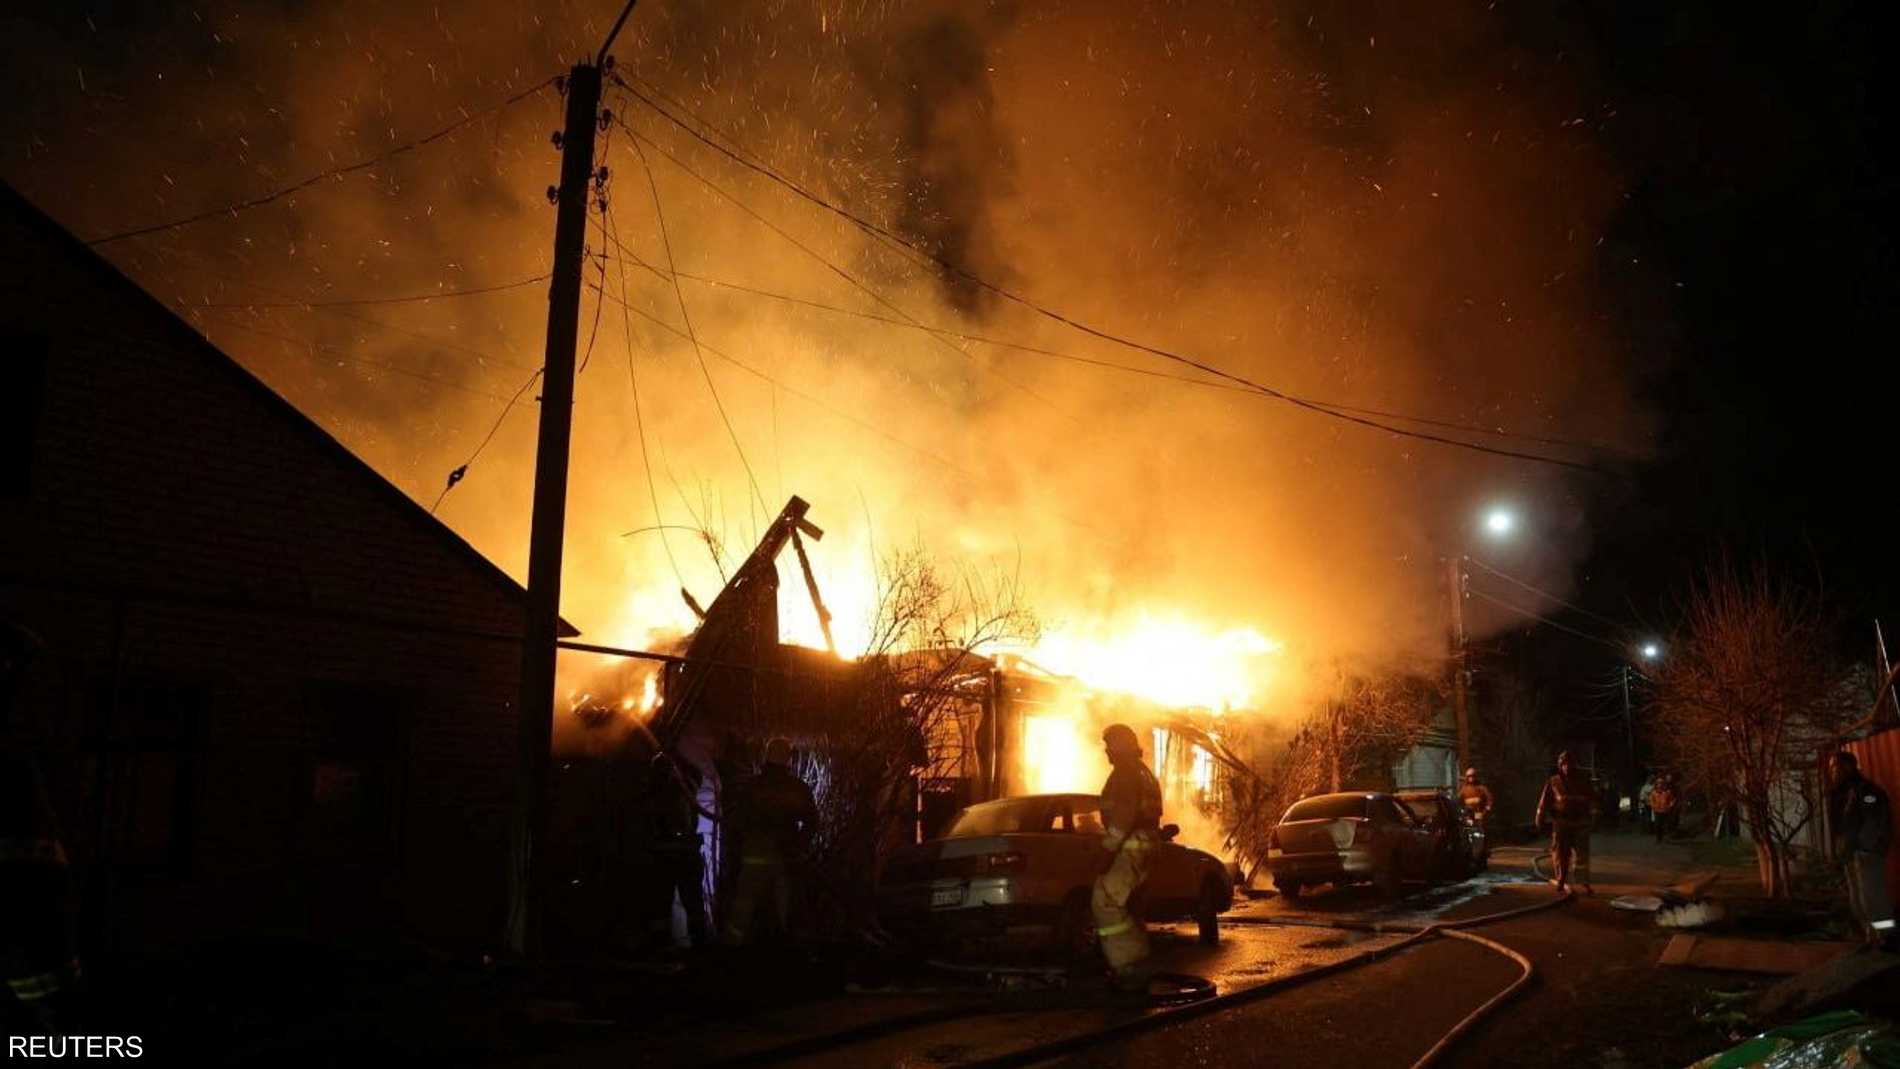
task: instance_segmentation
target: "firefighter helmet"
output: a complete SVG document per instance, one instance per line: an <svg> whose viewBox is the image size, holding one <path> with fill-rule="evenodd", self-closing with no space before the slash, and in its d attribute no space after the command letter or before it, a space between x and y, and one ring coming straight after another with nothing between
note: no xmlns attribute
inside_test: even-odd
<svg viewBox="0 0 1900 1069"><path fill-rule="evenodd" d="M1103 732L1102 737L1105 747L1113 754L1119 752L1130 753L1138 758L1142 752L1138 737L1134 731L1125 724L1116 723L1108 726Z"/></svg>

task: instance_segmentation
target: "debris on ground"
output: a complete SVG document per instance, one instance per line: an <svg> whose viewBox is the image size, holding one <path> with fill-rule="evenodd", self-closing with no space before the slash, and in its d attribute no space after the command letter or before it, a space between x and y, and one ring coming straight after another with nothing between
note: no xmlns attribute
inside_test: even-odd
<svg viewBox="0 0 1900 1069"><path fill-rule="evenodd" d="M1689 1069L1848 1069L1861 1066L1889 1068L1900 1067L1900 1042L1888 1024L1855 1011L1838 1011L1816 1016L1763 1033L1694 1063Z"/></svg>
<svg viewBox="0 0 1900 1069"><path fill-rule="evenodd" d="M1751 989L1728 992L1710 990L1705 992L1698 998L1694 1016L1699 1023L1718 1027L1732 1034L1741 1034L1741 1029L1750 1023L1751 1017L1741 1004L1755 994Z"/></svg>
<svg viewBox="0 0 1900 1069"><path fill-rule="evenodd" d="M1775 984L1762 993L1752 1009L1758 1016L1770 1018L1828 1008L1860 993L1873 991L1877 987L1888 989L1900 979L1900 957L1863 948L1841 955Z"/></svg>
<svg viewBox="0 0 1900 1069"><path fill-rule="evenodd" d="M1726 910L1719 902L1701 901L1672 906L1657 913L1656 922L1658 926L1669 928L1699 928L1721 920L1726 916Z"/></svg>
<svg viewBox="0 0 1900 1069"><path fill-rule="evenodd" d="M1663 902L1661 897L1654 895L1623 895L1612 900L1610 904L1614 909L1643 912L1656 912L1662 908Z"/></svg>
<svg viewBox="0 0 1900 1069"><path fill-rule="evenodd" d="M1853 944L1822 942L1795 942L1679 934L1670 938L1659 959L1660 965L1788 975L1806 972L1853 950Z"/></svg>

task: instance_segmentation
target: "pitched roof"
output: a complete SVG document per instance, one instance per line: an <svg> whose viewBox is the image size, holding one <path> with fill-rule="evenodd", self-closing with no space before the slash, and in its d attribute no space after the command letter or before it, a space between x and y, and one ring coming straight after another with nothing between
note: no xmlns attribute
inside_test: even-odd
<svg viewBox="0 0 1900 1069"><path fill-rule="evenodd" d="M330 434L316 422L206 338L197 329L4 181L0 181L0 201L4 209L47 238L50 244L69 253L73 260L97 276L105 287L121 289L131 301L144 303L176 336L180 349L197 354L219 373L230 377L320 449L328 452L343 469L359 479L393 509L441 541L450 552L462 556L475 572L498 586L511 598L525 599L526 590L507 573ZM556 621L558 634L570 638L581 633L564 619Z"/></svg>

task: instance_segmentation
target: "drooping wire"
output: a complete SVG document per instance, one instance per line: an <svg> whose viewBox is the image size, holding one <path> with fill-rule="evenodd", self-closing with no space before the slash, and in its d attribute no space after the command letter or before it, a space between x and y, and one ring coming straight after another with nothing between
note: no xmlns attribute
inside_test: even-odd
<svg viewBox="0 0 1900 1069"><path fill-rule="evenodd" d="M880 426L833 405L821 397L774 377L757 367L702 339L699 344L703 350L756 378L846 423L939 465L979 486L989 481L986 477L934 451L897 436ZM678 327L620 298L608 297L633 314L684 342L689 340L687 334ZM1077 528L1120 540L1117 532L1083 520L1073 515L1057 511L1059 515Z"/></svg>
<svg viewBox="0 0 1900 1069"><path fill-rule="evenodd" d="M220 327L234 329L326 354L339 361L403 376L442 387L496 400L506 400L504 395L397 365L384 363L356 355L353 351L335 346L265 329L253 324L231 319L218 319L210 321ZM198 315L197 310L186 307L186 312Z"/></svg>
<svg viewBox="0 0 1900 1069"><path fill-rule="evenodd" d="M1591 611L1515 577L1477 558L1467 555L1464 559L1489 573L1526 591L1611 627L1621 629L1626 625Z"/></svg>
<svg viewBox="0 0 1900 1069"><path fill-rule="evenodd" d="M1572 635L1607 647L1622 653L1628 653L1625 645L1570 627L1550 618L1479 590L1470 590L1470 595L1494 604L1511 612Z"/></svg>
<svg viewBox="0 0 1900 1069"><path fill-rule="evenodd" d="M667 560L682 590L686 590L686 583L667 536L668 526L661 510L649 452L639 391L629 302L626 297L626 253L615 257L621 296L619 303L622 311L624 341L628 376L642 463L656 525ZM603 207L604 229L610 246L618 248L617 223L608 204ZM605 304L607 295L603 287L596 299Z"/></svg>
<svg viewBox="0 0 1900 1069"><path fill-rule="evenodd" d="M289 299L281 290L259 283L252 279L239 279L210 267L200 265L197 269L210 277L232 285L256 288L282 299L274 303L242 302L204 302L183 298L172 298L170 302L191 315L201 310L288 310L300 308L319 314L335 316L411 337L435 347L472 356L485 366L489 364L532 370L536 365L524 361L501 358L487 351L350 310L349 305L357 302L333 303L314 303Z"/></svg>
<svg viewBox="0 0 1900 1069"><path fill-rule="evenodd" d="M256 302L227 301L194 303L191 307L204 308L265 309L284 308L324 308L415 303L503 292L550 280L551 272L542 273L510 282L474 288L378 298L303 300L287 300Z"/></svg>
<svg viewBox="0 0 1900 1069"><path fill-rule="evenodd" d="M949 341L955 332L937 332L908 313L855 275L795 236L662 146L641 134L616 116L616 121L630 134L637 147L643 145L657 151L680 169L742 212L770 230L899 318L887 321L923 331L951 352L967 360L972 359L970 353ZM1053 400L992 368L985 367L988 373L1058 413L1063 410Z"/></svg>
<svg viewBox="0 0 1900 1069"><path fill-rule="evenodd" d="M408 141L356 162L322 171L291 184L252 198L167 221L122 230L88 240L86 244L96 247L128 239L177 229L220 216L229 215L266 205L328 179L337 178L373 167L395 157L426 146L486 117L500 112L540 93L554 84L559 76L553 76L492 105L463 115L460 119L429 134Z"/></svg>
<svg viewBox="0 0 1900 1069"><path fill-rule="evenodd" d="M1157 345L1138 341L1092 325L984 278L893 231L828 200L768 166L714 140L615 74L614 81L640 102L701 143L795 195L839 217L872 236L923 257L951 275L1036 314L1094 338L1202 371L1294 406L1343 421L1405 437L1486 454L1567 468L1599 475L1617 474L1597 465L1518 450L1508 449L1387 424L1370 417L1325 405Z"/></svg>
<svg viewBox="0 0 1900 1069"><path fill-rule="evenodd" d="M596 294L605 294L606 266L609 249L605 219L608 208L608 176L610 172L605 168L599 168L592 180L592 192L601 214L601 219L597 221L602 237L602 246L594 262L601 279ZM596 342L605 301L597 297L595 311L587 345L576 372L577 376L587 369ZM603 158L606 148L610 146L611 127L603 138Z"/></svg>
<svg viewBox="0 0 1900 1069"><path fill-rule="evenodd" d="M450 472L445 484L429 511L433 516L449 492L465 478L468 470L494 438L503 423L521 397L541 376L544 369L537 369L509 399L481 442L467 460Z"/></svg>
<svg viewBox="0 0 1900 1069"><path fill-rule="evenodd" d="M1147 367L1141 367L925 322L851 308L686 271L679 271L675 277L709 286L895 327L1136 375L1258 397L1260 392L1234 383ZM1505 440L1516 440L1617 453L1611 446L1529 434L1472 424L1417 416L1317 399L1314 403L1330 408L1448 428ZM619 251L659 280L670 283L675 276L623 249ZM708 183L708 187L756 218L757 214L722 187ZM683 167L689 175L706 180L698 171ZM655 147L677 164L679 159ZM767 220L759 219L764 225L776 227Z"/></svg>
<svg viewBox="0 0 1900 1069"><path fill-rule="evenodd" d="M686 331L713 402L744 469L750 486L764 516L768 518L773 514L761 491L755 475L713 381L684 300L683 292L675 279L673 289ZM669 273L677 269L656 179L637 137L632 141L648 182Z"/></svg>

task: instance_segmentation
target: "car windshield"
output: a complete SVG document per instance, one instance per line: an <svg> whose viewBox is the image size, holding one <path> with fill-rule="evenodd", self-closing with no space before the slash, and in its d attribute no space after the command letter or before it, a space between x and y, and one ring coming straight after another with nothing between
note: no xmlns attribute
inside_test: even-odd
<svg viewBox="0 0 1900 1069"><path fill-rule="evenodd" d="M1048 797L1009 800L970 807L961 812L946 834L946 838L954 838L1017 833L1061 831L1062 806Z"/></svg>
<svg viewBox="0 0 1900 1069"><path fill-rule="evenodd" d="M1440 816L1437 799L1430 797L1401 798L1402 803L1417 818L1422 821L1437 819Z"/></svg>
<svg viewBox="0 0 1900 1069"><path fill-rule="evenodd" d="M1345 794L1320 796L1299 801L1289 808L1281 822L1323 819L1363 818L1367 816L1368 796L1359 794Z"/></svg>

